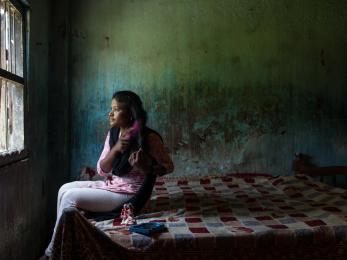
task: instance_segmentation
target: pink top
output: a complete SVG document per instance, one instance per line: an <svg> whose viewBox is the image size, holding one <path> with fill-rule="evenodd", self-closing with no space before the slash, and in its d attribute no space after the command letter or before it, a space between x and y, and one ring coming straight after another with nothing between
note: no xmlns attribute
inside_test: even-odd
<svg viewBox="0 0 347 260"><path fill-rule="evenodd" d="M145 173L143 173L138 170L134 169L124 176L120 177L112 175L112 171L108 172L103 172L100 166L100 161L104 159L110 150L109 141L110 136L110 132L108 132L105 142L103 150L97 163L97 171L99 175L107 177L108 176L112 176L112 183L99 181L93 183L92 187L95 188L105 189L113 192L133 194L137 192L141 185L145 177ZM149 154L155 159L158 164L158 168L154 168L154 174L161 176L173 172L174 166L170 157L161 139L157 134L153 133L148 133L147 139L149 150ZM167 170L163 173L163 167Z"/></svg>

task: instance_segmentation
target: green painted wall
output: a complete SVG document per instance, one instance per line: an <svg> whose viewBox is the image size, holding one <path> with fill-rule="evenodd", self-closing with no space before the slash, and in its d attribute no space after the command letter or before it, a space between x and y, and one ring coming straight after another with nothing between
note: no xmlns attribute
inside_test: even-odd
<svg viewBox="0 0 347 260"><path fill-rule="evenodd" d="M346 70L347 66L347 1L318 0L306 1L266 0L235 0L231 1L213 0L184 1L180 0L98 0L75 0L71 5L70 87L71 101L71 174L75 176L83 165L95 165L103 144L108 127L106 118L112 93L116 90L129 89L137 92L143 99L150 118L149 125L161 132L170 149L176 166L175 174L204 174L220 172L269 172L273 174L290 174L290 167L293 154L298 151L310 154L320 164L347 164L347 108L346 104L347 84Z"/></svg>

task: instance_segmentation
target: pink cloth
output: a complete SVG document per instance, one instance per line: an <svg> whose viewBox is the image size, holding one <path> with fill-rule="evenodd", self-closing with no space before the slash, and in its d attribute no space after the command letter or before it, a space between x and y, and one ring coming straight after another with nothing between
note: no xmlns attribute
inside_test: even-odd
<svg viewBox="0 0 347 260"><path fill-rule="evenodd" d="M97 171L99 175L107 177L108 176L112 176L112 184L108 182L94 182L91 187L96 188L108 190L113 192L122 193L135 194L140 187L144 179L145 174L139 171L134 169L124 176L120 177L113 175L112 174L112 171L107 173L102 171L100 165L100 161L106 157L110 150L109 141L110 136L110 132L108 132L105 142L103 150L97 163ZM150 133L147 137L147 139L149 150L149 154L157 161L158 165L163 166L156 169L164 167L166 170L165 172L161 172L154 170L154 174L157 174L159 176L170 173L174 170L174 166L166 148L158 135L154 133Z"/></svg>

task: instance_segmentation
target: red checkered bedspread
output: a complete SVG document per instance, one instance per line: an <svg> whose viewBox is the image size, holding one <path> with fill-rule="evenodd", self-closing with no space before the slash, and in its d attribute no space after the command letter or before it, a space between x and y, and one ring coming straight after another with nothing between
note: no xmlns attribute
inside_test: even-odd
<svg viewBox="0 0 347 260"><path fill-rule="evenodd" d="M129 232L127 227L120 225L120 219L99 222L94 224L116 243L129 251L137 252L173 249L198 251L205 250L223 250L255 248L269 250L276 247L298 249L306 246L336 244L347 240L347 190L331 187L303 175L274 177L264 175L248 177L239 177L231 175L200 178L166 178L158 179L151 198L142 214L137 217L139 223L154 221L164 222L169 230L165 232L153 235L151 237Z"/></svg>

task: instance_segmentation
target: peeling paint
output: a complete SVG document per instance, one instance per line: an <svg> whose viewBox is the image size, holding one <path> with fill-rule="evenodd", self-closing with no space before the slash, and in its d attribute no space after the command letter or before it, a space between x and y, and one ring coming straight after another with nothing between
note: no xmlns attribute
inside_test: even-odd
<svg viewBox="0 0 347 260"><path fill-rule="evenodd" d="M77 139L73 146L71 171L74 175L81 166L95 164L107 130L105 114L114 90L131 89L142 97L149 116L149 125L160 132L171 151L176 167L175 174L208 174L213 172L250 171L269 172L275 174L291 174L291 159L296 151L308 152L323 163L347 163L343 146L334 152L335 142L333 137L336 130L342 133L346 128L346 101L341 97L346 95L346 79L343 68L347 67L347 58L345 53L346 28L333 26L347 20L341 11L346 4L339 2L339 8L322 1L231 1L153 1L101 1L97 3L90 1L74 1L71 11L79 13L71 20L74 31L89 36L83 39L72 37L71 53L73 62L71 79L72 91L72 136ZM333 117L341 119L331 124ZM90 12L97 7L98 13ZM105 40L109 44L105 49Z"/></svg>

